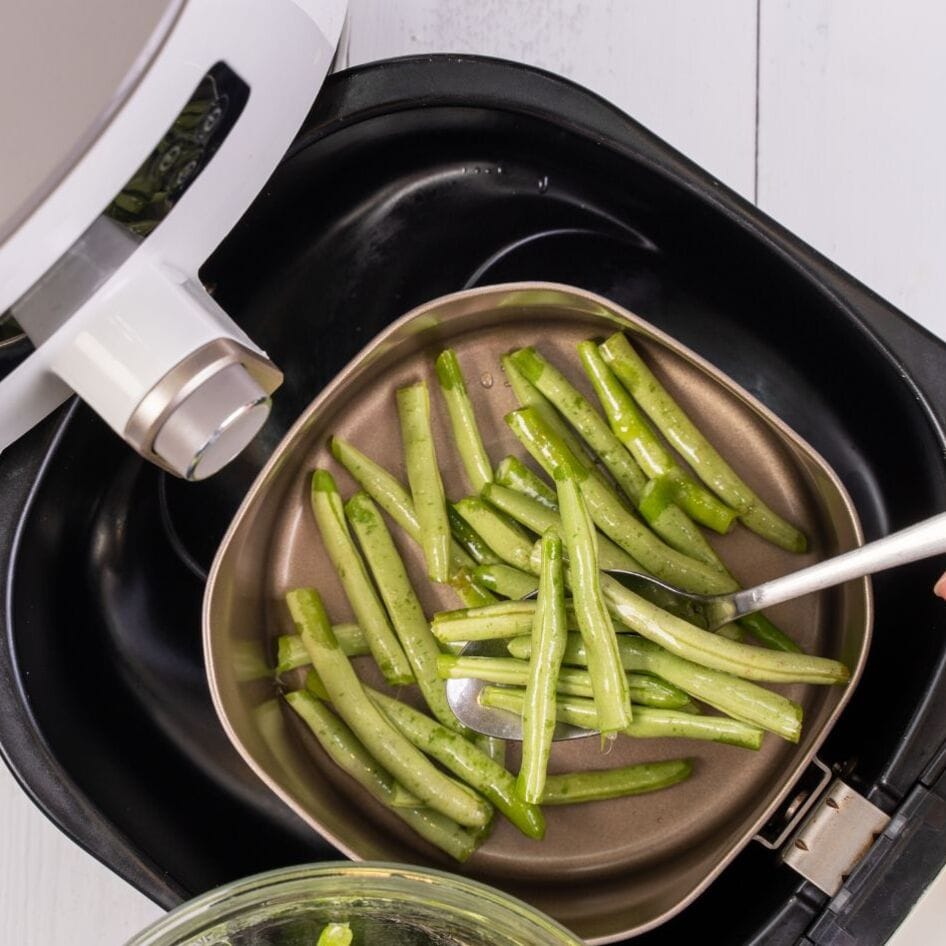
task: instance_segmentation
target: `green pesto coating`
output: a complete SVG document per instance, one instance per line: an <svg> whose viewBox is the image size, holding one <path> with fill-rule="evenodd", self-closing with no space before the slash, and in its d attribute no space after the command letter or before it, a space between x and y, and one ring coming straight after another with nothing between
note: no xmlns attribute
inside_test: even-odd
<svg viewBox="0 0 946 946"><path fill-rule="evenodd" d="M308 651L313 665L336 711L379 763L408 790L429 806L467 827L482 827L490 820L490 808L485 802L464 791L431 764L378 710L366 694L348 659L342 652L333 634L319 596L313 589L296 589L286 594L290 611Z"/></svg>
<svg viewBox="0 0 946 946"><path fill-rule="evenodd" d="M414 677L430 710L443 725L460 732L465 730L449 707L443 681L438 677L436 663L440 650L390 534L375 504L365 492L359 492L350 499L345 508L399 639L410 663Z"/></svg>
<svg viewBox="0 0 946 946"><path fill-rule="evenodd" d="M455 352L451 349L445 349L435 360L435 371L447 408L455 443L471 488L478 494L485 484L493 480L493 471L480 434L461 368Z"/></svg>
<svg viewBox="0 0 946 946"><path fill-rule="evenodd" d="M618 644L622 665L626 670L651 673L675 685L692 696L730 716L772 732L791 742L799 742L803 713L801 706L783 696L744 679L705 667L670 653L651 641L632 635L621 635ZM585 648L579 636L570 633L564 659L566 663L582 666L586 659ZM526 636L509 642L509 652L519 658L528 659L531 651L531 639Z"/></svg>
<svg viewBox="0 0 946 946"><path fill-rule="evenodd" d="M482 498L515 521L539 535L551 528L560 531L562 526L557 504L551 509L521 493L493 482L483 490ZM596 533L600 568L608 570L613 569L639 572L643 569L631 556L605 536Z"/></svg>
<svg viewBox="0 0 946 946"><path fill-rule="evenodd" d="M523 598L538 590L538 580L536 576L511 566L502 564L477 566L474 572L475 579L479 584L493 592L506 598L515 599Z"/></svg>
<svg viewBox="0 0 946 946"><path fill-rule="evenodd" d="M398 389L396 397L407 475L414 507L420 527L420 543L424 553L429 578L433 581L444 583L450 578L451 536L446 510L446 502L430 422L430 409L428 389L424 381Z"/></svg>
<svg viewBox="0 0 946 946"><path fill-rule="evenodd" d="M279 635L277 642L277 659L276 674L282 674L309 664L309 657L301 638L296 634ZM349 623L333 624L333 631L344 653L349 657L371 654L365 634L357 624Z"/></svg>
<svg viewBox="0 0 946 946"><path fill-rule="evenodd" d="M559 674L568 634L564 599L563 548L561 536L551 528L542 535L538 593L531 635L534 657L529 665L522 725L522 760L516 784L516 795L530 803L539 803L543 795L556 720L556 693Z"/></svg>
<svg viewBox="0 0 946 946"><path fill-rule="evenodd" d="M699 628L657 607L630 591L613 578L603 575L601 579L602 590L612 613L625 626L673 653L702 665L727 672L746 679L774 682L802 682L820 684L845 684L851 675L848 668L838 661L827 658L783 651L770 650L727 639Z"/></svg>
<svg viewBox="0 0 946 946"><path fill-rule="evenodd" d="M460 862L466 861L476 848L476 840L473 834L439 812L428 807L410 809L393 806L398 794L398 783L369 753L348 726L321 702L305 690L285 694L286 701L307 725L328 755L377 800L392 810L421 836Z"/></svg>
<svg viewBox="0 0 946 946"><path fill-rule="evenodd" d="M593 523L576 478L564 471L555 478L562 520L563 536L570 565L572 599L581 635L588 650L588 664L601 731L605 736L624 729L632 719L627 680L621 667L617 649L617 639L611 618L601 593L596 540Z"/></svg>
<svg viewBox="0 0 946 946"><path fill-rule="evenodd" d="M392 474L353 446L335 435L329 443L334 457L372 498L409 536L417 545L421 545L421 527L415 511L413 501L405 488ZM487 603L495 598L487 591L478 587L472 579L473 559L455 542L451 542L450 565L451 572L448 582L463 603L471 607Z"/></svg>
<svg viewBox="0 0 946 946"><path fill-rule="evenodd" d="M579 344L578 351L584 369L595 390L613 433L629 451L650 479L664 481L669 489L669 500L676 503L693 519L721 534L727 533L732 527L737 513L689 476L676 462L654 434L635 403L605 362L595 342L586 341Z"/></svg>
<svg viewBox="0 0 946 946"><path fill-rule="evenodd" d="M637 764L607 769L557 774L548 777L541 803L553 805L580 803L641 794L667 788L690 777L693 766L691 760L682 759Z"/></svg>
<svg viewBox="0 0 946 946"><path fill-rule="evenodd" d="M550 486L536 473L517 457L510 455L502 460L495 472L494 479L495 483L522 494L554 511L557 511L557 498L554 488Z"/></svg>
<svg viewBox="0 0 946 946"><path fill-rule="evenodd" d="M690 465L706 486L728 505L737 511L744 525L775 544L790 551L803 552L808 545L804 534L767 506L711 445L639 356L622 333L615 333L600 348L601 354L614 373L659 430Z"/></svg>
<svg viewBox="0 0 946 946"><path fill-rule="evenodd" d="M637 705L632 723L623 730L623 734L635 738L686 738L717 742L754 750L761 746L763 735L762 729L728 717L694 715L685 711L641 706ZM598 730L596 709L592 699L573 696L558 696L556 713L558 721L594 731ZM525 690L516 688L499 686L487 686L481 691L479 699L482 705L521 714Z"/></svg>
<svg viewBox="0 0 946 946"><path fill-rule="evenodd" d="M341 499L331 474L323 470L316 470L312 478L311 505L323 542L355 615L357 622L364 632L373 656L387 681L393 685L413 682L414 678L409 662L392 628L387 615L369 578L365 564L349 532Z"/></svg>
<svg viewBox="0 0 946 946"><path fill-rule="evenodd" d="M512 354L511 359L528 381L538 389L567 420L589 446L611 474L624 492L636 505L647 478L637 463L609 428L607 424L590 403L561 373L532 348L523 348Z"/></svg>
<svg viewBox="0 0 946 946"><path fill-rule="evenodd" d="M400 701L369 689L370 696L390 720L413 745L437 761L469 786L482 794L524 834L530 838L541 839L545 832L545 821L539 808L517 797L515 777L471 742L444 727Z"/></svg>
<svg viewBox="0 0 946 946"><path fill-rule="evenodd" d="M737 583L713 567L697 561L669 547L631 514L603 481L585 471L563 444L532 410L526 408L507 414L507 423L531 455L555 477L566 472L578 481L589 511L598 528L637 562L643 570L682 590L710 594L735 590Z"/></svg>

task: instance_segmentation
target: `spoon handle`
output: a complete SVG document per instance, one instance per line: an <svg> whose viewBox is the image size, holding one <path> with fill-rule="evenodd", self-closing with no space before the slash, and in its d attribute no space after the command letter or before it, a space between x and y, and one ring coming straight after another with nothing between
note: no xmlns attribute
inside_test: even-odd
<svg viewBox="0 0 946 946"><path fill-rule="evenodd" d="M905 529L823 562L735 594L732 599L739 615L746 614L829 587L892 567L946 552L946 513L941 513Z"/></svg>

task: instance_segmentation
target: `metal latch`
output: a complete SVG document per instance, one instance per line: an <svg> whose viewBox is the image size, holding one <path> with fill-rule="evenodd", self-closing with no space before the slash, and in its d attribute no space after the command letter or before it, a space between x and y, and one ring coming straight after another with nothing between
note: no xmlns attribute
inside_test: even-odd
<svg viewBox="0 0 946 946"><path fill-rule="evenodd" d="M849 875L890 821L890 817L837 777L813 806L807 816L782 850L782 860L830 896L834 896L841 888Z"/></svg>

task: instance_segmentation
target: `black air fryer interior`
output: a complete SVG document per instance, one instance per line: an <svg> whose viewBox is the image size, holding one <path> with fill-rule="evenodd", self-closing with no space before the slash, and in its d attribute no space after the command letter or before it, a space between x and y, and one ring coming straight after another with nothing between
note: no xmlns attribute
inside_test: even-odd
<svg viewBox="0 0 946 946"><path fill-rule="evenodd" d="M13 769L41 806L83 845L164 906L260 869L335 856L331 849L269 795L232 750L214 716L203 674L200 634L201 575L254 473L307 402L376 332L414 305L466 286L531 278L563 282L599 292L645 317L728 372L823 453L851 492L869 540L946 508L944 347L605 103L559 79L509 64L446 57L376 64L331 78L293 152L202 274L220 302L287 374L265 432L238 462L203 485L174 481L135 456L82 404L61 412L0 457L0 535L7 581L0 661L0 740ZM890 812L907 795L946 738L946 719L924 710L945 697L946 611L928 591L942 564L926 561L877 577L875 637L865 677L821 755L844 769L853 784ZM677 919L634 942L672 944L693 936L721 943L796 942L827 901L759 845L751 845L706 893ZM910 907L902 900L890 926Z"/></svg>

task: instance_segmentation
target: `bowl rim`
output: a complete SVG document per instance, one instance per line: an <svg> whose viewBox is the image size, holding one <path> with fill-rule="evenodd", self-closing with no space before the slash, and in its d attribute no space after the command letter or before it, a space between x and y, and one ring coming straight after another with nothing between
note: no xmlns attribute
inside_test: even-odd
<svg viewBox="0 0 946 946"><path fill-rule="evenodd" d="M583 946L583 941L556 920L520 899L479 881L437 869L382 861L327 861L280 868L248 876L213 889L181 904L128 940L125 946L166 946L188 942L175 937L199 935L207 925L229 917L238 916L250 908L301 885L308 891L313 892L313 882L344 878L356 884L360 880L371 880L382 886L396 880L402 888L406 884L428 896L435 891L466 895L480 903L486 902L492 911L505 911L509 917L531 924L537 933L557 936L555 940L549 939L549 946ZM445 909L447 903L437 903Z"/></svg>

